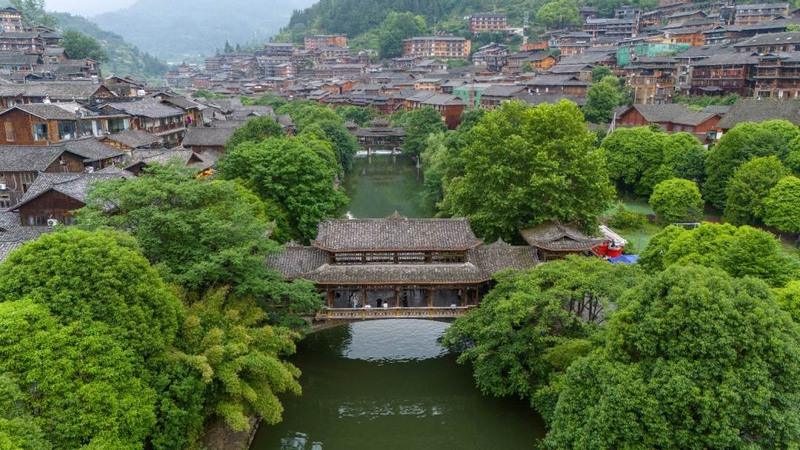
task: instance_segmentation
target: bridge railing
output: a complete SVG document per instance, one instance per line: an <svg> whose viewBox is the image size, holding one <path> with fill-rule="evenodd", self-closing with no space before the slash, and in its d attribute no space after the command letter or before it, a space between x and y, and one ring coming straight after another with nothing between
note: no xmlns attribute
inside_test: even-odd
<svg viewBox="0 0 800 450"><path fill-rule="evenodd" d="M456 318L464 315L475 306L455 306L453 307L414 307L358 308L327 308L317 313L315 318L318 320L363 320L368 319L427 318Z"/></svg>

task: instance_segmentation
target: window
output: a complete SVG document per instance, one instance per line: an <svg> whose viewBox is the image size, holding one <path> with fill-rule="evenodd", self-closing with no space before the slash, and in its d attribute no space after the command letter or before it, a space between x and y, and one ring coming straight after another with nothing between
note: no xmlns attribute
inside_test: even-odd
<svg viewBox="0 0 800 450"><path fill-rule="evenodd" d="M67 121L58 121L58 135L60 140L67 140L72 139L76 137L76 126L75 122Z"/></svg>
<svg viewBox="0 0 800 450"><path fill-rule="evenodd" d="M11 201L10 194L0 194L0 208L7 208L11 207Z"/></svg>
<svg viewBox="0 0 800 450"><path fill-rule="evenodd" d="M15 136L13 127L13 123L7 122L3 125L5 125L5 129L6 139L7 142L14 142L15 140Z"/></svg>
<svg viewBox="0 0 800 450"><path fill-rule="evenodd" d="M48 140L48 127L47 123L34 123L32 127L33 127L33 137L34 141Z"/></svg>

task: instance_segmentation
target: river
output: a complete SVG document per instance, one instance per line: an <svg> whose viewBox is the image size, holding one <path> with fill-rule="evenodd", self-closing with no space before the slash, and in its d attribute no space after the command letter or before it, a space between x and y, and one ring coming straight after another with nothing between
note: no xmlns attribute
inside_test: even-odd
<svg viewBox="0 0 800 450"><path fill-rule="evenodd" d="M335 327L314 333L298 344L298 352L290 360L301 369L302 397L283 396L284 421L277 425L260 427L250 450L392 450L435 450L532 449L544 435L544 424L527 403L514 399L498 399L482 395L475 387L470 368L456 364L455 357L438 343L448 324L443 322L405 319L368 321ZM408 217L430 217L430 212L420 209L418 198L423 183L415 165L405 156L377 155L370 158L357 158L344 185L351 202L347 209L350 217L386 217L396 211Z"/></svg>

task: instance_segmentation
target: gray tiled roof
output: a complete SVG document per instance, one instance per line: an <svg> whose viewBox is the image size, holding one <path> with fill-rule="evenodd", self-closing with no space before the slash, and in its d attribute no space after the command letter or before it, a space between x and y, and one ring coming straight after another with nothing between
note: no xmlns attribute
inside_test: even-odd
<svg viewBox="0 0 800 450"><path fill-rule="evenodd" d="M311 245L324 250L338 252L376 250L407 250L411 251L434 250L466 250L481 244L472 231L468 219L410 219L397 215L391 218L382 219L327 220L318 224L318 235Z"/></svg>
<svg viewBox="0 0 800 450"><path fill-rule="evenodd" d="M134 148L149 146L160 142L161 138L155 136L142 130L133 130L131 129L105 137L105 138L122 144L129 147Z"/></svg>
<svg viewBox="0 0 800 450"><path fill-rule="evenodd" d="M28 172L43 171L66 151L62 146L0 146L0 172Z"/></svg>
<svg viewBox="0 0 800 450"><path fill-rule="evenodd" d="M44 103L40 104L30 104L18 105L9 109L0 114L4 114L7 112L15 109L23 111L45 120L62 120L77 121L77 117L75 113L70 112L63 108L54 104L49 104Z"/></svg>
<svg viewBox="0 0 800 450"><path fill-rule="evenodd" d="M602 242L602 240L591 238L572 227L563 224L552 222L547 222L538 226L519 231L523 237L531 246L547 250L558 251L573 251L588 250Z"/></svg>
<svg viewBox="0 0 800 450"><path fill-rule="evenodd" d="M131 173L111 166L110 168L92 173L41 173L27 191L17 204L13 206L14 210L45 193L51 190L58 192L82 202L84 201L90 189L92 183L120 178L131 178L135 176Z"/></svg>
<svg viewBox="0 0 800 450"><path fill-rule="evenodd" d="M692 111L686 105L678 104L662 104L658 105L654 104L652 105L635 105L629 108L636 109L648 122L655 123L661 123L666 122L687 125L696 126L704 122L718 113L707 111Z"/></svg>
<svg viewBox="0 0 800 450"><path fill-rule="evenodd" d="M108 105L117 110L125 112L132 115L150 118L164 118L183 115L183 111L179 108L168 105L156 99L145 99L140 101L109 103Z"/></svg>
<svg viewBox="0 0 800 450"><path fill-rule="evenodd" d="M94 137L66 141L61 144L65 149L84 158L85 162L101 161L125 155L125 152L106 144Z"/></svg>
<svg viewBox="0 0 800 450"><path fill-rule="evenodd" d="M728 111L724 118L719 122L719 127L723 129L729 129L742 122L755 122L757 123L769 120L778 119L786 120L796 125L800 125L800 100L784 100L780 101L770 100L746 99L739 99Z"/></svg>
<svg viewBox="0 0 800 450"><path fill-rule="evenodd" d="M194 127L189 127L186 132L182 145L185 147L202 146L224 146L233 134L235 130L234 128L216 128Z"/></svg>
<svg viewBox="0 0 800 450"><path fill-rule="evenodd" d="M20 218L18 213L6 210L0 210L0 263L4 260L10 252L24 244L25 242L36 239L43 234L52 231L52 228L38 226L34 227L26 226L21 226Z"/></svg>
<svg viewBox="0 0 800 450"><path fill-rule="evenodd" d="M80 81L74 82L50 82L30 83L15 85L0 86L0 96L17 96L19 95L27 97L49 97L54 100L83 100L88 99L104 86L100 84Z"/></svg>

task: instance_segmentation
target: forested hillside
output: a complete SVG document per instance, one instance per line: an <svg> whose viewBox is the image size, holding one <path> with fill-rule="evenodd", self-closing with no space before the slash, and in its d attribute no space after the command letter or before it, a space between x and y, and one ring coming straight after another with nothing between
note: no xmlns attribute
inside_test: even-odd
<svg viewBox="0 0 800 450"><path fill-rule="evenodd" d="M390 12L410 12L424 17L430 27L436 26L437 30L460 34L466 32L468 25L464 17L475 12L495 12L507 14L510 26L522 26L525 13L529 14L529 24L536 25L536 12L546 3L561 3L575 5L571 0L559 0L555 2L543 0L363 0L322 0L313 6L302 11L297 11L292 15L289 25L278 38L300 42L304 33L346 33L351 39L370 32L378 27ZM609 14L616 8L624 4L634 4L645 8L657 5L656 0L584 0L576 4L596 7L603 13Z"/></svg>
<svg viewBox="0 0 800 450"><path fill-rule="evenodd" d="M202 59L218 48L223 48L225 42L245 44L262 43L287 24L293 10L310 6L314 0L290 0L262 2L255 2L248 0L229 0L224 2L211 0L177 0L166 2L162 0L141 0L128 8L100 15L92 19L100 26L117 33L140 48L168 61L179 62L186 59Z"/></svg>
<svg viewBox="0 0 800 450"><path fill-rule="evenodd" d="M117 34L99 28L96 24L85 18L65 13L56 13L55 15L58 20L58 27L63 30L76 30L94 38L100 43L108 58L103 64L102 68L104 76L113 75L127 76L131 75L141 78L160 78L169 70L167 65L162 61L148 53L142 51L125 41L125 39Z"/></svg>

